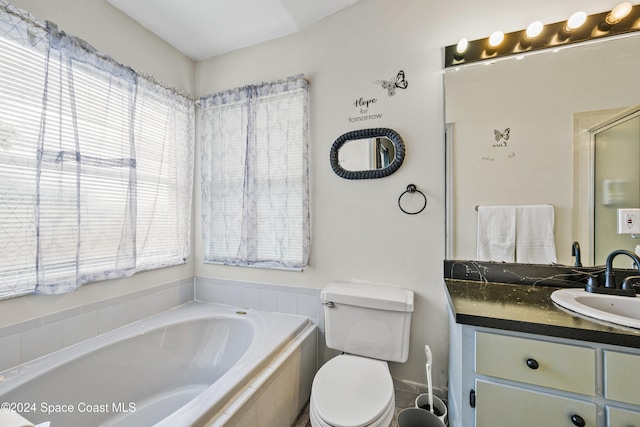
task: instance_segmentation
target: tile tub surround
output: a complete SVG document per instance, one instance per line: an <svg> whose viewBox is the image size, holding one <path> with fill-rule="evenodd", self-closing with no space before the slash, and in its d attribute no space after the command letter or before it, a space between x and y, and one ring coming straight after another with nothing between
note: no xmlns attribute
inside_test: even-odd
<svg viewBox="0 0 640 427"><path fill-rule="evenodd" d="M303 315L309 317L319 328L319 334L323 331L322 311L319 302L320 290L213 279L189 278L155 286L129 294L107 299L1 327L0 332L0 372L132 322L142 319L196 299L208 302L213 302L266 311ZM324 336L320 335L319 342L324 342ZM321 359L326 351L320 351Z"/></svg>
<svg viewBox="0 0 640 427"><path fill-rule="evenodd" d="M310 318L318 327L320 348L319 352L320 364L335 354L324 346L323 321L318 289L313 289L206 278L188 278L166 284L162 284L128 294L60 311L56 313L19 322L0 327L0 372L132 322L142 319L196 299L208 302L213 302L266 311L303 315Z"/></svg>
<svg viewBox="0 0 640 427"><path fill-rule="evenodd" d="M93 337L133 322L167 310L171 308L194 300L193 279L190 278L156 286L132 293L73 308L63 310L59 312L5 326L0 329L0 372Z"/></svg>
<svg viewBox="0 0 640 427"><path fill-rule="evenodd" d="M208 424L212 426L241 427L247 426L258 427L276 427L291 426L299 419L309 399L313 377L316 371L317 359L317 329L313 328L313 332L299 337L290 344L287 349L277 356L264 371L257 375L249 386L237 394L221 412L219 416Z"/></svg>
<svg viewBox="0 0 640 427"><path fill-rule="evenodd" d="M195 277L195 299L199 301L220 303L244 308L288 314L300 315L310 318L313 323L318 325L321 320L322 312L320 302L320 289L275 285L261 283L222 279Z"/></svg>

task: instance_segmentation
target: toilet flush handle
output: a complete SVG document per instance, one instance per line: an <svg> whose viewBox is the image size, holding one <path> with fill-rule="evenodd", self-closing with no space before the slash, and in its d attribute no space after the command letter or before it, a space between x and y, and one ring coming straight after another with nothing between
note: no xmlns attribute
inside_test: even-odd
<svg viewBox="0 0 640 427"><path fill-rule="evenodd" d="M333 302L329 301L327 302L323 302L320 304L327 306L329 308L334 308L335 306L335 304Z"/></svg>

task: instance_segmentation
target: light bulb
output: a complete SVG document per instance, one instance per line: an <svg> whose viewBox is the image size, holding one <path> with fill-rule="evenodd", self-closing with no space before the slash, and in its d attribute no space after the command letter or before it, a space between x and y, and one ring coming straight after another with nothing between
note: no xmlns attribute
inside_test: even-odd
<svg viewBox="0 0 640 427"><path fill-rule="evenodd" d="M606 16L606 22L611 25L617 24L619 22L628 15L631 11L632 7L631 3L627 2L622 2L614 7L610 13Z"/></svg>
<svg viewBox="0 0 640 427"><path fill-rule="evenodd" d="M466 51L468 47L468 41L466 38L462 38L458 43L456 47L456 53L460 54L464 54Z"/></svg>
<svg viewBox="0 0 640 427"><path fill-rule="evenodd" d="M538 21L535 21L528 26L525 33L527 38L532 39L536 37L541 33L544 26L543 26L542 22Z"/></svg>
<svg viewBox="0 0 640 427"><path fill-rule="evenodd" d="M501 31L497 31L493 33L492 33L489 39L489 45L492 47L496 47L500 45L504 39L504 33Z"/></svg>
<svg viewBox="0 0 640 427"><path fill-rule="evenodd" d="M574 13L567 22L566 29L570 31L572 31L578 28L584 24L586 20L587 16L585 12L582 11Z"/></svg>

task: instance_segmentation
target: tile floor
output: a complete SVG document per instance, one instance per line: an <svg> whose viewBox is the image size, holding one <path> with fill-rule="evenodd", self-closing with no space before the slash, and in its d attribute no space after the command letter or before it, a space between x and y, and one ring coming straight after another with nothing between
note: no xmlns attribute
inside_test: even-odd
<svg viewBox="0 0 640 427"><path fill-rule="evenodd" d="M415 405L415 400L419 393L396 388L395 392L396 406L396 414L393 421L389 427L398 427L397 422L397 415L399 411L405 408L411 407ZM308 404L304 412L300 415L293 427L311 427L308 411Z"/></svg>

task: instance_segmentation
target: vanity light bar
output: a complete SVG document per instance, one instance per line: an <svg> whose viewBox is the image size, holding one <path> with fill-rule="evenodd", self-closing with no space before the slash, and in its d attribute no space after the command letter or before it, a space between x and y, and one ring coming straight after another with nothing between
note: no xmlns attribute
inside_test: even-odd
<svg viewBox="0 0 640 427"><path fill-rule="evenodd" d="M445 68L454 67L481 61L490 60L512 55L522 55L528 52L545 49L557 48L572 44L640 31L640 5L631 6L627 1L615 7L612 11L586 16L576 13L569 19L572 23L583 18L585 22L575 28L566 21L543 25L539 22L530 25L528 29L504 34L504 39L496 45L496 31L491 37L472 41L462 40L458 44L445 47ZM629 13L620 18L628 9Z"/></svg>

